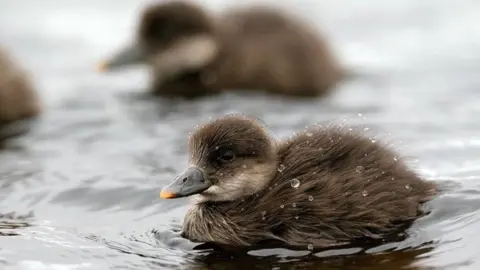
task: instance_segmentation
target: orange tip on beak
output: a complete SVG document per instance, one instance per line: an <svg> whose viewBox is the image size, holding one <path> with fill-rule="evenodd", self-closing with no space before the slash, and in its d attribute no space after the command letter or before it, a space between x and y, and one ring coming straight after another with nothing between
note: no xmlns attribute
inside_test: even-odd
<svg viewBox="0 0 480 270"><path fill-rule="evenodd" d="M108 70L108 66L109 66L107 62L102 62L98 64L96 68L96 71L99 72L104 72Z"/></svg>
<svg viewBox="0 0 480 270"><path fill-rule="evenodd" d="M175 198L176 196L176 194L168 192L163 191L161 192L160 193L160 198L164 199L168 199Z"/></svg>

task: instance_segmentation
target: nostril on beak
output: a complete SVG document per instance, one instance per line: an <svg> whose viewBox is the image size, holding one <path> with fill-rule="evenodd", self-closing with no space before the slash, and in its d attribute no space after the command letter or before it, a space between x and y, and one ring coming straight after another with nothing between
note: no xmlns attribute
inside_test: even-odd
<svg viewBox="0 0 480 270"><path fill-rule="evenodd" d="M188 178L186 177L185 176L182 180L183 183L187 182Z"/></svg>

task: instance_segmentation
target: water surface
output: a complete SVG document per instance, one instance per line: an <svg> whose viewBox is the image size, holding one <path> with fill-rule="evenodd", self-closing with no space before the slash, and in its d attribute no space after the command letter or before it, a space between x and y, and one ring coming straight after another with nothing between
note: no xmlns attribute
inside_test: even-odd
<svg viewBox="0 0 480 270"><path fill-rule="evenodd" d="M14 52L17 59L32 71L46 107L46 112L29 135L10 142L0 154L0 269L360 269L477 269L480 265L480 210L480 124L478 120L480 93L480 16L480 2L473 0L448 1L444 0L293 1L284 3L287 8L311 21L328 36L343 63L360 73L358 77L340 85L332 98L307 101L297 101L261 95L252 97L231 93L192 102L156 99L143 94L148 83L145 68L107 75L95 74L93 69L96 62L130 40L138 12L148 1L105 0L93 1L69 0L6 0L0 2L0 41ZM454 181L456 188L426 205L433 211L430 215L415 222L404 241L373 246L314 252L278 249L260 250L228 256L194 250L194 245L179 237L178 232L188 205L185 199L164 201L158 198L158 191L186 165L186 137L198 123L232 112L244 112L262 118L279 139L314 123L334 119L341 124L362 125L366 131L391 144L403 154L411 165L425 177L433 181ZM226 1L205 1L212 10L221 9Z"/></svg>

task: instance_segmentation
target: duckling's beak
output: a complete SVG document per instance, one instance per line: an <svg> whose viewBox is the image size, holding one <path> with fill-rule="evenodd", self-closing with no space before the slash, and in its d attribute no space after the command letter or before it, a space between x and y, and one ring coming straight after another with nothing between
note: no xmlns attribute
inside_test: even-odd
<svg viewBox="0 0 480 270"><path fill-rule="evenodd" d="M175 198L185 197L203 192L209 188L211 184L204 176L203 172L199 168L195 167L189 167L186 171L176 177L173 182L168 185L164 187L160 193L160 198L168 199Z"/></svg>
<svg viewBox="0 0 480 270"><path fill-rule="evenodd" d="M132 65L139 64L146 62L146 55L143 49L138 44L133 44L123 49L112 57L106 61L100 62L97 67L97 72L105 72L114 70L118 69Z"/></svg>

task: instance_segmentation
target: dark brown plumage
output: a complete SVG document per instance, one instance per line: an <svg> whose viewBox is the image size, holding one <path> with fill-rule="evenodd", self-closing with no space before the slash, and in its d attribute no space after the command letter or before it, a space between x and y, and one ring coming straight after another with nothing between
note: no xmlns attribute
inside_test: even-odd
<svg viewBox="0 0 480 270"><path fill-rule="evenodd" d="M24 128L19 128L17 124L22 120L26 120L38 115L41 111L41 107L39 98L33 86L27 73L14 63L13 59L8 54L7 50L0 47L0 140L16 135L24 132Z"/></svg>
<svg viewBox="0 0 480 270"><path fill-rule="evenodd" d="M425 181L412 171L389 149L357 133L333 126L318 126L297 134L285 141L275 142L258 122L244 116L230 115L215 120L202 126L189 138L189 159L190 169L183 173L171 184L163 189L161 197L168 198L195 195L196 201L185 217L182 235L194 242L209 242L231 246L250 246L265 240L279 240L290 246L314 247L318 248L351 243L356 240L380 239L396 233L421 214L420 205L436 193L435 183Z"/></svg>
<svg viewBox="0 0 480 270"><path fill-rule="evenodd" d="M230 10L215 16L196 4L186 1L168 1L149 6L142 13L137 35L137 44L116 56L103 68L111 69L133 63L146 61L151 65L153 91L160 95L193 97L211 94L230 89L253 91L260 90L279 94L297 96L315 96L327 94L343 75L323 37L292 16L275 9L261 6Z"/></svg>

